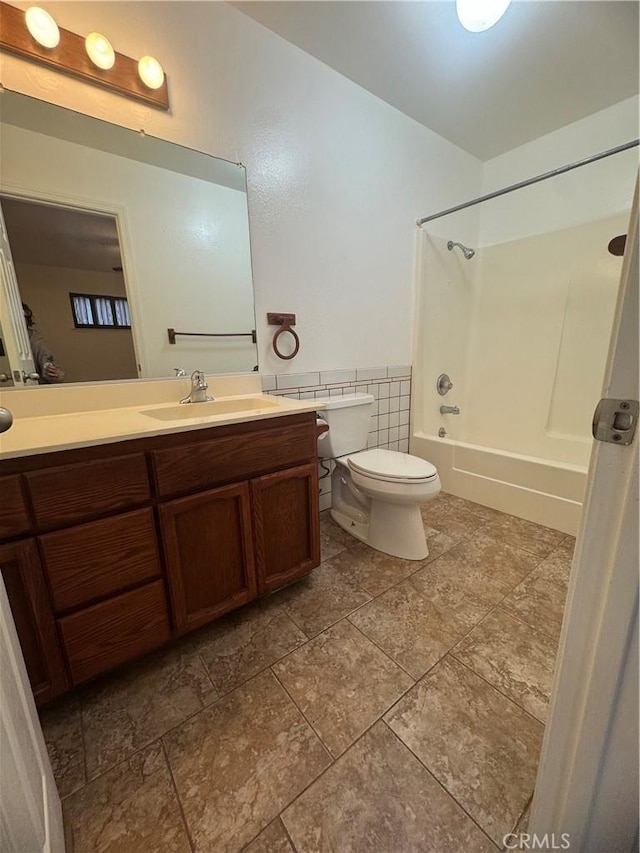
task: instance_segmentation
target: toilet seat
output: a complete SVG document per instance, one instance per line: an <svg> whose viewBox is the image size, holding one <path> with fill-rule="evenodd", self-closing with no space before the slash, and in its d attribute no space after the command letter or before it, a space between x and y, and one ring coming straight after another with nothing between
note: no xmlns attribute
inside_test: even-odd
<svg viewBox="0 0 640 853"><path fill-rule="evenodd" d="M386 482L413 484L425 483L436 480L438 476L437 470L434 465L422 459L403 452L386 450L377 448L348 455L345 460L351 470L369 478Z"/></svg>

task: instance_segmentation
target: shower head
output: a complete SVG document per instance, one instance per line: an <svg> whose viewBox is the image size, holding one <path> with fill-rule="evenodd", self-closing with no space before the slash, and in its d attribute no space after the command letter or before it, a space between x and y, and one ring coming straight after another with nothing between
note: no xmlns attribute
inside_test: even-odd
<svg viewBox="0 0 640 853"><path fill-rule="evenodd" d="M451 251L454 247L458 247L461 249L465 259L469 260L473 258L475 254L475 250L466 247L462 244L458 242L454 242L450 240L447 244L447 248Z"/></svg>

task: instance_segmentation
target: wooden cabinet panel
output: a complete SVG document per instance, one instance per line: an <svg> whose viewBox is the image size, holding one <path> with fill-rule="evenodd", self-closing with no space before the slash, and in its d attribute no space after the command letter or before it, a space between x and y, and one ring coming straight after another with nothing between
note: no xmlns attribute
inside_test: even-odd
<svg viewBox="0 0 640 853"><path fill-rule="evenodd" d="M168 502L159 507L173 614L178 632L184 633L210 621L225 613L255 598L257 593L252 549L249 488L247 482Z"/></svg>
<svg viewBox="0 0 640 853"><path fill-rule="evenodd" d="M78 684L131 659L137 657L167 641L170 636L170 632L163 581L157 581L145 586L117 596L58 620L73 682Z"/></svg>
<svg viewBox="0 0 640 853"><path fill-rule="evenodd" d="M28 531L30 527L29 517L23 494L19 475L0 477L0 538L15 536Z"/></svg>
<svg viewBox="0 0 640 853"><path fill-rule="evenodd" d="M26 473L26 478L37 524L48 527L60 526L80 521L113 511L130 508L148 501L150 497L146 460L142 453L112 458L89 461Z"/></svg>
<svg viewBox="0 0 640 853"><path fill-rule="evenodd" d="M306 424L294 424L223 437L156 451L153 452L156 481L160 496L197 491L220 483L243 480L261 473L307 461L316 456L315 419Z"/></svg>
<svg viewBox="0 0 640 853"><path fill-rule="evenodd" d="M63 611L86 604L99 598L119 592L125 588L158 577L161 571L152 509L148 508L45 535L40 538L46 573L48 577L56 611Z"/></svg>
<svg viewBox="0 0 640 853"><path fill-rule="evenodd" d="M69 686L56 629L36 545L34 540L26 540L0 546L0 566L30 681L37 704L45 703L64 692Z"/></svg>
<svg viewBox="0 0 640 853"><path fill-rule="evenodd" d="M255 479L251 483L254 518L254 533L258 584L260 592L274 589L311 571L320 561L319 518L317 465L313 463Z"/></svg>

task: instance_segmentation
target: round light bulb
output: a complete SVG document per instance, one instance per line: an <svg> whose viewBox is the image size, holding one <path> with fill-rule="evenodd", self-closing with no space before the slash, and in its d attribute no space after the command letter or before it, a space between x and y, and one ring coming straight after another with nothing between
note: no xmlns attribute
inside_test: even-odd
<svg viewBox="0 0 640 853"><path fill-rule="evenodd" d="M163 85L164 79L164 72L162 67L158 61L152 56L145 55L138 61L138 73L143 83L149 88L154 89L158 89Z"/></svg>
<svg viewBox="0 0 640 853"><path fill-rule="evenodd" d="M111 44L107 38L101 34L96 32L92 32L85 38L85 46L87 54L94 65L103 70L108 70L112 68L115 62L115 53Z"/></svg>
<svg viewBox="0 0 640 853"><path fill-rule="evenodd" d="M29 7L25 15L26 25L30 33L37 43L46 48L54 48L59 44L60 36L59 28L51 15L43 9L38 7Z"/></svg>
<svg viewBox="0 0 640 853"><path fill-rule="evenodd" d="M482 32L494 26L502 17L510 4L511 0L456 0L456 9L459 20L463 27L471 32Z"/></svg>

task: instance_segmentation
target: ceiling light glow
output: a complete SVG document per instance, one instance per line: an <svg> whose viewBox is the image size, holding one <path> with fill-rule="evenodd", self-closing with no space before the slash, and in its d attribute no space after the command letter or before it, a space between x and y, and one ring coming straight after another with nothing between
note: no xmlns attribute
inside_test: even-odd
<svg viewBox="0 0 640 853"><path fill-rule="evenodd" d="M456 9L459 20L463 27L471 32L482 32L494 26L502 17L510 4L511 0L456 0Z"/></svg>
<svg viewBox="0 0 640 853"><path fill-rule="evenodd" d="M158 61L154 57L146 55L141 58L138 63L138 73L143 83L149 88L154 89L158 89L163 85L164 79L164 72L162 67Z"/></svg>
<svg viewBox="0 0 640 853"><path fill-rule="evenodd" d="M85 38L85 46L87 54L94 65L103 70L108 70L112 68L115 62L115 53L111 44L107 38L101 34L96 32L92 32Z"/></svg>
<svg viewBox="0 0 640 853"><path fill-rule="evenodd" d="M29 32L38 44L49 49L54 48L59 44L60 38L60 34L59 29L53 17L43 9L38 7L29 7L26 12L25 17L26 25Z"/></svg>

